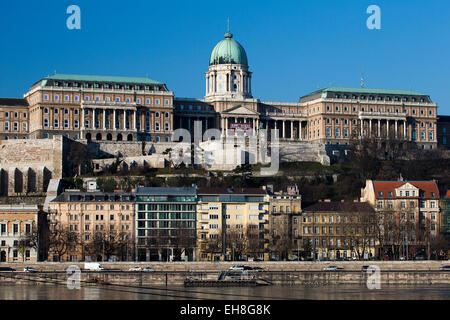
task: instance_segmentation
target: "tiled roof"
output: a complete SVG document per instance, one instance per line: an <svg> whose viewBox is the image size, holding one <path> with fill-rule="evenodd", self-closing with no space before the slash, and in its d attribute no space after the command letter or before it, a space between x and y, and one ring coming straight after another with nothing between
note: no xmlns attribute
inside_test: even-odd
<svg viewBox="0 0 450 320"><path fill-rule="evenodd" d="M136 190L136 194L139 195L162 195L160 196L169 195L188 195L195 196L196 194L196 189L192 187L137 187Z"/></svg>
<svg viewBox="0 0 450 320"><path fill-rule="evenodd" d="M28 102L24 99L16 98L0 98L0 106L28 106Z"/></svg>
<svg viewBox="0 0 450 320"><path fill-rule="evenodd" d="M266 191L262 189L258 188L206 188L202 187L198 189L198 194L212 194L217 195L226 194L230 195L231 194L237 194L258 195L265 195Z"/></svg>
<svg viewBox="0 0 450 320"><path fill-rule="evenodd" d="M373 212L374 210L370 204L365 202L317 202L313 203L304 203L302 210L304 212Z"/></svg>
<svg viewBox="0 0 450 320"><path fill-rule="evenodd" d="M43 78L49 80L76 81L108 82L117 83L143 84L163 84L163 83L147 78L130 77L110 76L83 75L61 74L57 74Z"/></svg>
<svg viewBox="0 0 450 320"><path fill-rule="evenodd" d="M321 89L307 95L311 95L322 92L331 92L346 93L369 94L399 95L407 95L424 96L424 94L409 90L403 90L381 89L359 88L341 87L330 87L322 89Z"/></svg>
<svg viewBox="0 0 450 320"><path fill-rule="evenodd" d="M134 193L118 192L105 192L97 191L93 192L73 191L68 191L62 193L50 202L58 203L65 202L131 202L134 198ZM128 199L126 200L122 197L127 197Z"/></svg>
<svg viewBox="0 0 450 320"><path fill-rule="evenodd" d="M439 190L436 181L373 181L375 196L378 199L389 199L389 192L392 192L393 197L390 199L394 199L398 198L395 193L395 189L402 186L407 183L408 183L416 187L421 191L424 192L424 198L428 198L432 199L433 198L431 194L433 192L435 196L434 198L439 198ZM379 196L379 192L382 192L383 196L381 197ZM416 196L419 197L419 195Z"/></svg>

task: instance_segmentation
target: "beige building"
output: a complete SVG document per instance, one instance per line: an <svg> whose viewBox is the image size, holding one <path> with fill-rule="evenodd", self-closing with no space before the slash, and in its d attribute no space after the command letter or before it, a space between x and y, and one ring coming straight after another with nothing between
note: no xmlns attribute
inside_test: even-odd
<svg viewBox="0 0 450 320"><path fill-rule="evenodd" d="M375 257L376 243L376 215L374 210L368 203L360 202L333 202L326 200L311 204L305 205L302 211L302 236L304 243L304 250L307 246L310 251L311 249L313 259L318 260L345 259L359 260L362 259L369 259Z"/></svg>
<svg viewBox="0 0 450 320"><path fill-rule="evenodd" d="M301 216L302 212L301 205L301 196L298 192L297 186L288 187L288 192L278 191L280 192L272 192L268 188L269 198L269 242L268 246L270 251L270 258L277 260L290 260L299 258L299 252L302 247L301 236Z"/></svg>
<svg viewBox="0 0 450 320"><path fill-rule="evenodd" d="M122 261L133 259L134 249L135 194L119 192L115 193L93 192L66 191L50 202L49 211L49 222L51 238L53 234L55 244L49 248L49 259L56 261L105 261L111 258ZM65 241L67 246L63 246Z"/></svg>
<svg viewBox="0 0 450 320"><path fill-rule="evenodd" d="M232 189L210 188L199 188L197 195L197 257L198 261L229 260L245 260L250 259L269 260L267 243L268 227L268 209L269 199L265 190L253 188L236 188Z"/></svg>
<svg viewBox="0 0 450 320"><path fill-rule="evenodd" d="M361 191L361 201L365 201L371 204L377 212L380 226L380 236L377 244L378 254L381 256L385 255L391 258L409 257L410 259L419 254L430 254L429 249L430 243L439 234L440 226L440 196L438 187L436 181L382 181L366 180L366 186Z"/></svg>
<svg viewBox="0 0 450 320"><path fill-rule="evenodd" d="M42 208L37 205L29 205L23 204L17 205L0 205L0 262L35 262L42 258L42 247L41 240L44 227L45 214L42 212ZM38 255L40 251L41 256Z"/></svg>
<svg viewBox="0 0 450 320"><path fill-rule="evenodd" d="M202 131L212 128L219 129L222 135L255 135L259 129L277 130L280 139L287 141L297 141L316 142L333 145L347 145L352 138L398 139L402 141L415 141L420 148L426 149L435 148L437 144L436 130L437 116L437 106L427 95L412 91L359 88L330 87L302 96L298 102L279 102L261 101L253 96L251 84L252 77L246 52L242 45L234 39L231 33L227 32L224 39L218 43L211 52L208 70L205 74L206 86L204 99L174 98L175 114L174 128L186 128L193 134L194 121L201 121Z"/></svg>

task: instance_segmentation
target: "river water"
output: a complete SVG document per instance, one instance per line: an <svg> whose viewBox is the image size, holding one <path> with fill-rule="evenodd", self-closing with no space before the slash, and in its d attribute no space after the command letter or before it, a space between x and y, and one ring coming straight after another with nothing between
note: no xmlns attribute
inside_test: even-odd
<svg viewBox="0 0 450 320"><path fill-rule="evenodd" d="M318 287L290 286L229 287L225 288L185 288L181 286L140 288L136 287L111 285L107 286L89 286L78 289L69 289L63 285L13 285L0 283L0 300L155 300L186 299L243 300L247 299L255 300L278 299L276 300L295 299L322 300L375 300L379 299L388 300L406 299L419 300L450 300L450 285L414 286L398 286L386 285L377 290L369 290L366 286L354 285L330 285Z"/></svg>

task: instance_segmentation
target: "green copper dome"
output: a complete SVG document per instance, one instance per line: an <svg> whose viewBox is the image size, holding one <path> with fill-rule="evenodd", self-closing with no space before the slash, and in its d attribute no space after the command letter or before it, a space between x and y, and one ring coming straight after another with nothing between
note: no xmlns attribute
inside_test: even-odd
<svg viewBox="0 0 450 320"><path fill-rule="evenodd" d="M219 42L214 48L211 54L210 61L209 65L226 64L240 64L248 66L248 62L246 53L243 47L236 41L232 39L232 34L228 32L225 35L225 39Z"/></svg>

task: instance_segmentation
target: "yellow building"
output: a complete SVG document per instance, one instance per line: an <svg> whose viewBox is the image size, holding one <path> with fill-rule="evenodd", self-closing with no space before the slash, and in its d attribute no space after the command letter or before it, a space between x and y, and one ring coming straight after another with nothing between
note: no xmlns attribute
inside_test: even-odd
<svg viewBox="0 0 450 320"><path fill-rule="evenodd" d="M39 260L39 256L38 252L42 253L41 233L43 230L43 224L45 219L45 215L42 211L40 206L36 205L31 205L21 204L19 205L0 205L0 262L35 262Z"/></svg>
<svg viewBox="0 0 450 320"><path fill-rule="evenodd" d="M131 193L113 193L69 191L63 193L50 202L49 222L51 244L49 250L49 257L54 261L104 261L112 258L116 260L132 260L134 251L134 235L135 195Z"/></svg>
<svg viewBox="0 0 450 320"><path fill-rule="evenodd" d="M197 259L201 261L234 260L246 260L250 259L265 260L269 258L267 243L268 229L268 209L269 199L265 190L254 188L237 188L233 189L211 188L199 188L198 193L197 216Z"/></svg>

